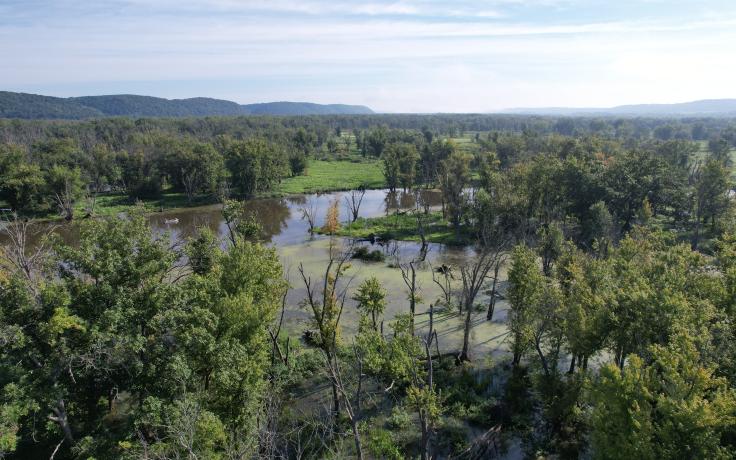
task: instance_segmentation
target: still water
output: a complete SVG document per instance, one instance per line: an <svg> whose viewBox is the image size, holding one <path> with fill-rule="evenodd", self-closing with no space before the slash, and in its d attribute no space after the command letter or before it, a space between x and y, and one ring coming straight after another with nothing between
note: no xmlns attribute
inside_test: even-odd
<svg viewBox="0 0 736 460"><path fill-rule="evenodd" d="M329 253L329 241L327 237L309 235L307 222L302 219L301 209L308 205L316 209L316 225L322 226L328 206L337 199L340 204L340 220L348 221L350 213L345 198L349 196L349 192L292 196L283 198L248 200L245 208L262 224L264 242L276 250L283 263L285 274L291 285L288 295L284 326L288 332L297 335L309 327L309 312L299 305L307 294L297 270L301 263L307 274L316 280L323 276ZM349 283L348 292L352 293L363 280L369 277L376 277L387 292L388 304L384 319L389 320L399 313L408 313L407 289L399 269L391 267L390 263L401 262L405 263L416 258L419 252L419 244L411 242L399 242L373 248L384 251L388 257L386 262L368 262L353 260L344 280ZM227 230L222 216L220 204L202 207L182 209L153 214L148 218L154 232L167 232L173 241L182 241L196 234L197 228L206 226L224 237ZM443 264L455 267L473 255L473 249L431 244L425 262L419 265L417 276L421 300L417 308L419 328L426 326L427 310L442 294L432 275L433 268ZM485 313L479 312L473 332L474 349L487 353L504 353L505 323L507 306L504 301L496 305L496 314L493 322L484 321ZM398 192L393 194L386 190L370 190L365 193L360 209L360 217L374 217L414 208L414 195ZM462 336L462 320L456 315L440 315L437 319L441 348L457 349ZM348 299L343 317L343 326L347 335L356 332L359 315L352 299ZM42 226L53 226L68 244L74 244L78 239L78 233L74 224L38 224ZM436 191L426 191L422 199L435 208L441 205L441 196ZM483 293L477 301L482 305L489 298ZM455 279L455 289L459 288L460 280ZM0 245L5 239L0 235Z"/></svg>
<svg viewBox="0 0 736 460"><path fill-rule="evenodd" d="M336 199L340 204L340 219L345 222L350 214L345 198L349 197L349 192L289 196L285 198L257 199L246 201L246 210L253 215L263 227L265 241L277 247L301 243L309 239L308 224L302 217L301 209L309 205L314 207L317 217L316 222L317 226L323 225L327 209ZM205 225L222 235L227 231L218 205L204 207L184 209L169 213L165 212L152 215L150 219L153 228L158 231L165 230L170 232L173 238L186 238L192 236L198 227ZM392 194L386 190L367 190L361 203L360 210L360 217L374 217L414 208L414 198L412 194L397 192ZM428 191L423 193L425 199L433 206L440 206L441 198L438 192ZM167 225L166 221L175 218L180 219L177 225Z"/></svg>

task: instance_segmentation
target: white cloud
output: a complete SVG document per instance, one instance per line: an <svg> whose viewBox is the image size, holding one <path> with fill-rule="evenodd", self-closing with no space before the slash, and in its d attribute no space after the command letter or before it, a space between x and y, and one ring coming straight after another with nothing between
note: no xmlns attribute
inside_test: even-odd
<svg viewBox="0 0 736 460"><path fill-rule="evenodd" d="M565 16L556 20L507 16L509 7L528 7L530 2L518 0L481 2L385 1L361 2L213 0L205 11L201 2L190 0L160 0L151 5L141 0L113 1L88 16L78 13L13 22L0 20L0 55L5 65L2 80L5 89L37 90L61 85L85 93L95 93L95 85L108 88L111 82L149 82L171 96L219 96L246 102L291 98L321 102L363 103L384 111L482 111L513 106L580 105L606 106L627 103L736 96L730 80L736 69L736 10L690 17L618 18L594 17L584 21ZM569 2L532 1L534 7L563 8ZM182 81L204 83L183 85Z"/></svg>

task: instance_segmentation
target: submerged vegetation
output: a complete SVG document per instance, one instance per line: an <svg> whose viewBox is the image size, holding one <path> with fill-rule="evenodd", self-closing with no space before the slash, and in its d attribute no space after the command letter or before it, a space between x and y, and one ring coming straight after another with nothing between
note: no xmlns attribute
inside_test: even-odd
<svg viewBox="0 0 736 460"><path fill-rule="evenodd" d="M0 278L0 458L499 458L730 458L736 455L736 316L736 238L731 157L736 140L736 125L730 120L681 120L389 115L385 116L178 120L101 120L74 123L0 122L0 193L7 206ZM270 248L261 241L261 224L244 198L329 189L351 190L330 199L322 217L311 201L298 202L305 227L304 246ZM171 202L193 204L222 201L222 235L203 227L182 242L151 230L142 213ZM79 241L68 244L52 232L31 244L32 223L23 217L48 215L55 209L79 231ZM400 210L369 218L362 207L365 189L385 185ZM450 246L461 247L450 259L432 257ZM295 264L290 271L282 265L285 252ZM407 253L396 240L415 242ZM125 199L146 202L130 208Z"/></svg>

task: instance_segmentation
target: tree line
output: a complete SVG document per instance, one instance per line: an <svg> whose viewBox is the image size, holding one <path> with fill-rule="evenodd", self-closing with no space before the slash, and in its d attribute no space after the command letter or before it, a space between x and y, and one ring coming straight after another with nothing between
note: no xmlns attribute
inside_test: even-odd
<svg viewBox="0 0 736 460"><path fill-rule="evenodd" d="M460 129L450 128L470 116L386 116L364 118L354 116L170 119L108 119L79 122L0 121L0 199L11 209L22 214L41 214L57 211L66 218L73 218L75 204L84 199L87 213L94 214L97 195L108 192L124 193L131 200L157 198L164 191L183 193L191 204L197 197L233 194L248 197L269 191L283 178L305 173L310 156L349 159L359 156L382 159L388 188L409 190L417 183L442 185L441 168L456 147L448 138L464 135L473 142L460 149L470 154L470 168L479 169L484 161L483 154L493 152L503 169L540 155L561 158L583 157L584 164L593 153L611 157L624 150L647 152L681 169L691 166L689 158L697 151L690 139L707 139L707 148L723 161L736 143L736 127L721 119L697 121L681 120L667 124L658 119L603 120L601 129L588 129L597 119L557 118L539 124L536 117L480 117L484 124L462 124ZM677 180L694 182L697 176L718 173L711 167L690 173L686 180L679 170ZM673 123L690 133L686 135L658 132ZM500 127L504 129L470 133L465 131L470 127ZM448 179L463 176L457 170L445 177L443 189L450 187ZM453 157L454 167L463 169L457 157ZM652 203L656 213L658 203Z"/></svg>
<svg viewBox="0 0 736 460"><path fill-rule="evenodd" d="M306 155L312 147L308 145L299 149L257 137L240 140L223 137L212 143L198 141L189 137L180 138L164 135L149 135L138 138L127 148L117 150L106 144L96 144L86 151L70 138L54 139L35 143L29 148L11 144L0 145L0 198L14 211L24 215L56 211L69 220L74 217L75 204L84 200L88 214L94 214L97 196L104 193L123 193L130 201L157 198L165 191L183 193L190 204L196 197L232 194L247 197L271 190L282 178L305 173L307 163Z"/></svg>
<svg viewBox="0 0 736 460"><path fill-rule="evenodd" d="M566 117L523 115L445 114L427 115L404 114L378 114L374 115L323 115L278 117L266 116L175 118L110 118L81 121L56 121L0 119L0 142L29 145L37 141L55 137L72 137L85 147L101 142L110 144L114 148L122 148L126 139L134 133L143 134L157 131L179 136L190 135L202 141L210 140L218 135L229 135L236 138L257 135L272 139L290 131L302 128L315 134L320 142L326 142L329 133L337 129L367 131L381 126L393 130L429 131L440 136L455 137L468 133L497 131L518 133L527 132L573 136L596 135L607 138L644 140L649 139L669 140L673 139L703 141L716 137L723 137L735 141L736 129L732 118L688 117L683 118L611 117Z"/></svg>

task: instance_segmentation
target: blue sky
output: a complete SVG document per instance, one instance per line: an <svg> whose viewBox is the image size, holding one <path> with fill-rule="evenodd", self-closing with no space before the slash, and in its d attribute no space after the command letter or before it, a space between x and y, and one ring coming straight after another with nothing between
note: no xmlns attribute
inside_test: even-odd
<svg viewBox="0 0 736 460"><path fill-rule="evenodd" d="M244 103L283 100L364 104L383 112L481 112L513 107L565 106L609 106L632 103L677 102L697 99L736 97L736 0L485 0L330 1L326 0L98 0L94 1L50 0L0 0L0 90L19 91L59 96L132 93L174 98L201 96L222 98Z"/></svg>

